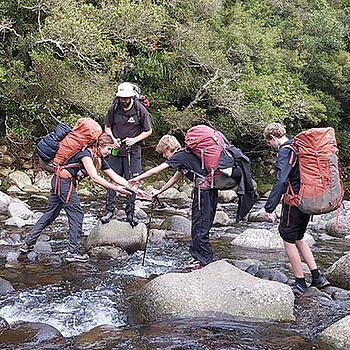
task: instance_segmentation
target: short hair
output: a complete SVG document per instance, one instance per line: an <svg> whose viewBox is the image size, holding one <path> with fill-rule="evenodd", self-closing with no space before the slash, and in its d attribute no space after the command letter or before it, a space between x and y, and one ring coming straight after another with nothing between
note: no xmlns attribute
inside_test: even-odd
<svg viewBox="0 0 350 350"><path fill-rule="evenodd" d="M274 137L280 138L286 135L286 130L285 126L280 123L277 123L275 122L268 125L267 125L264 131L264 138L267 140L271 138L271 136L276 136Z"/></svg>
<svg viewBox="0 0 350 350"><path fill-rule="evenodd" d="M175 151L180 148L181 148L181 146L177 139L174 136L170 135L164 135L159 141L156 147L156 153L157 151L160 155L161 154L166 150L170 150L171 152Z"/></svg>

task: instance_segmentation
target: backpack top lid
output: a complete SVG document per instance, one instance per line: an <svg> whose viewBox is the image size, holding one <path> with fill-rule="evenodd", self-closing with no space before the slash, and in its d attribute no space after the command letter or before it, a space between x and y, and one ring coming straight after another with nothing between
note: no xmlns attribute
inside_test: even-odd
<svg viewBox="0 0 350 350"><path fill-rule="evenodd" d="M207 170L210 171L217 168L222 151L225 147L225 143L222 135L216 130L208 126L204 125L198 125L193 127L188 130L185 136L185 143L186 147L190 149L194 153L201 159L202 163Z"/></svg>
<svg viewBox="0 0 350 350"><path fill-rule="evenodd" d="M69 158L79 151L84 149L89 146L98 139L102 132L102 128L97 122L90 118L80 118L76 123L72 130L60 143L59 148L55 156L54 161L55 165L61 165Z"/></svg>

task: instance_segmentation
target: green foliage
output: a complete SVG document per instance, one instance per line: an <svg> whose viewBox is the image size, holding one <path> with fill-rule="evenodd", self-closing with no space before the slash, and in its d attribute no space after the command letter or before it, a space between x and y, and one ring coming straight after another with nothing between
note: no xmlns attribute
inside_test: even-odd
<svg viewBox="0 0 350 350"><path fill-rule="evenodd" d="M187 128L197 123L207 123L222 130L231 140L255 157L261 157L267 149L261 140L261 133L267 122L278 121L285 123L292 134L312 126L333 126L337 131L344 161L349 162L348 141L350 134L350 97L349 92L350 68L349 35L347 29L350 24L350 7L348 1L312 0L254 0L250 1L196 0L143 1L139 0L49 0L42 2L34 0L0 2L0 34L0 118L1 130L11 142L33 140L51 129L58 120L73 124L80 116L90 116L102 122L119 83L123 81L137 82L150 100L155 140L164 133L171 132L181 137Z"/></svg>

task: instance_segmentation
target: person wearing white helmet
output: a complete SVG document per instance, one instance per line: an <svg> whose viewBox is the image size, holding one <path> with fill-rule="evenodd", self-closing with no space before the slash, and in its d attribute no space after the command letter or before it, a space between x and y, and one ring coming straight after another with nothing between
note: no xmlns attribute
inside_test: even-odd
<svg viewBox="0 0 350 350"><path fill-rule="evenodd" d="M123 82L118 87L116 98L109 109L105 121L105 132L113 138L118 152L112 152L108 159L109 166L118 174L128 179L138 176L141 172L141 142L152 134L152 128L149 113L137 97L139 93L137 85L127 82ZM108 190L106 200L105 213L101 220L102 223L107 223L113 218L116 204L116 193L112 190ZM135 205L135 194L128 196L125 210L127 221L133 226L137 225L134 215Z"/></svg>

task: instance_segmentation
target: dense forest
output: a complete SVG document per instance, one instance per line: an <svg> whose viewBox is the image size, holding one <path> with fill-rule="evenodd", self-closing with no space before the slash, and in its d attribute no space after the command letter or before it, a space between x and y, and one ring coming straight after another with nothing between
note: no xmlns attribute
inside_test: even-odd
<svg viewBox="0 0 350 350"><path fill-rule="evenodd" d="M115 94L118 83L128 81L138 84L150 101L155 140L162 134L169 132L181 137L188 127L197 123L206 123L221 129L231 141L245 150L253 159L262 160L267 148L260 136L264 127L270 121L283 121L291 135L312 126L331 126L336 129L344 168L349 165L350 151L350 0L256 0L239 1L229 0L140 0L1 0L0 5L0 117L2 142L21 148L28 147L38 137L51 130L58 120L73 124L80 116L89 116L103 122L107 110Z"/></svg>

